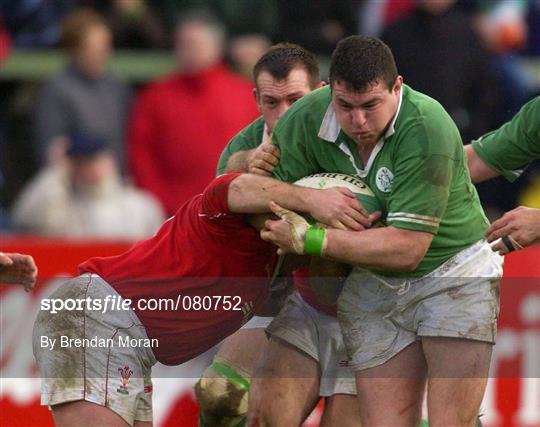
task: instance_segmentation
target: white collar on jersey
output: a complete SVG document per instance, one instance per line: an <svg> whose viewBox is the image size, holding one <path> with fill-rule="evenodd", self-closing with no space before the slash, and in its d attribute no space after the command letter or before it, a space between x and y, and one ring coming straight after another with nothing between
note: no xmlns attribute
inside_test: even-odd
<svg viewBox="0 0 540 427"><path fill-rule="evenodd" d="M319 130L318 137L329 142L335 143L341 130L332 102L330 102L325 114ZM400 90L398 105L396 113L389 126L385 134L383 140L391 136L395 133L395 125L402 105L403 87Z"/></svg>

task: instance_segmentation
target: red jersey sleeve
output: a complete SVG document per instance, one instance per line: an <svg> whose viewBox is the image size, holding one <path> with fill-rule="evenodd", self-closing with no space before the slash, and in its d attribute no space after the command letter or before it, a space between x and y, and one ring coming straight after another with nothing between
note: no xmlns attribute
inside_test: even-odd
<svg viewBox="0 0 540 427"><path fill-rule="evenodd" d="M239 171L222 175L216 178L205 188L200 205L199 217L203 218L211 223L215 223L219 227L227 226L238 227L245 227L245 214L234 213L230 211L228 204L228 191L231 182L241 174Z"/></svg>

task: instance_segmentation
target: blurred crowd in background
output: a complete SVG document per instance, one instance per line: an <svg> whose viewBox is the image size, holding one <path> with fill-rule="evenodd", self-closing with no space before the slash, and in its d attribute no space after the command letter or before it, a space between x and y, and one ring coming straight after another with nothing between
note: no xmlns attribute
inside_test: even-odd
<svg viewBox="0 0 540 427"><path fill-rule="evenodd" d="M465 144L509 120L525 102L540 92L540 56L540 0L78 0L0 0L0 230L50 236L134 239L148 236L188 198L200 192L214 175L218 157L229 139L258 116L252 92L251 68L272 43L287 41L297 43L316 53L325 72L330 54L340 39L353 33L380 36L393 50L399 71L408 85L437 99L455 119ZM495 217L519 204L536 205L540 191L540 169L534 166L512 186L501 178L478 186L484 207ZM149 81L126 81L106 68L114 50L171 52L175 59L175 70ZM1 68L16 52L57 50L62 48L68 59L65 68L41 81L2 77ZM32 67L42 66L37 58Z"/></svg>

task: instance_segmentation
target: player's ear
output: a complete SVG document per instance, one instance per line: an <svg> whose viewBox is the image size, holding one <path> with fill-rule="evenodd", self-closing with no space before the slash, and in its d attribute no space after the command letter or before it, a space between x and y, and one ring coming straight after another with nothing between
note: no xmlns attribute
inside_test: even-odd
<svg viewBox="0 0 540 427"><path fill-rule="evenodd" d="M320 81L316 86L315 89L317 89L325 86L328 84L324 81Z"/></svg>
<svg viewBox="0 0 540 427"><path fill-rule="evenodd" d="M393 92L397 93L400 91L403 84L403 77L400 75L397 76L392 89Z"/></svg>
<svg viewBox="0 0 540 427"><path fill-rule="evenodd" d="M254 100L256 104L257 109L262 115L262 106L260 94L257 89L256 87L255 87L252 92L253 94Z"/></svg>

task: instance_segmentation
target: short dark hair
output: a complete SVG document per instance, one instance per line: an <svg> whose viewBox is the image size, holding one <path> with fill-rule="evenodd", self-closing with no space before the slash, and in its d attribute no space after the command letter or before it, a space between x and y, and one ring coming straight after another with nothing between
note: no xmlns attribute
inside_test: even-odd
<svg viewBox="0 0 540 427"><path fill-rule="evenodd" d="M349 88L355 91L364 91L370 86L380 82L385 84L390 91L398 75L397 69L393 55L390 49L384 42L377 38L366 36L351 36L341 40L337 45L332 55L331 60L329 74L330 85L336 82L342 82Z"/></svg>
<svg viewBox="0 0 540 427"><path fill-rule="evenodd" d="M298 45L290 43L280 43L273 46L258 60L253 69L253 78L256 85L259 74L263 71L268 71L276 80L283 80L287 78L292 69L299 67L305 69L308 75L310 86L313 90L320 81L320 70L318 62L314 55L309 51Z"/></svg>

